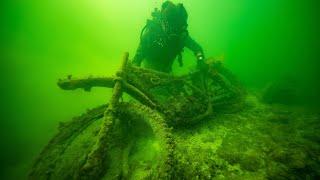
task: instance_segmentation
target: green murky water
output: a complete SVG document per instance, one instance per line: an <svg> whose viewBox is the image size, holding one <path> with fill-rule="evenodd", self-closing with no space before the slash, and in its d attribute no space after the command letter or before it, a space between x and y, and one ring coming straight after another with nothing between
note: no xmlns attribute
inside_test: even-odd
<svg viewBox="0 0 320 180"><path fill-rule="evenodd" d="M189 14L189 32L202 46L206 55L221 59L230 70L234 72L249 90L248 106L253 108L239 114L225 115L201 128L180 132L175 135L178 142L189 142L179 144L178 148L198 152L197 147L203 147L199 157L191 153L179 163L191 169L184 172L191 176L198 175L202 178L211 178L213 173L219 178L276 178L286 173L297 178L319 178L319 134L317 126L319 119L319 67L319 30L317 18L318 11L317 4L310 1L295 0L291 1L277 0L264 1L244 0L239 1L231 0L222 1L214 0L186 0L173 2L183 2ZM129 51L131 59L138 45L140 32L155 7L160 7L162 1L150 0L91 0L69 1L19 1L5 2L2 10L4 22L1 45L1 109L1 167L0 175L5 179L25 179L32 162L44 146L57 131L57 126L60 121L66 121L90 108L107 102L112 91L102 88L93 89L89 94L79 90L71 92L61 90L56 86L57 79L72 74L79 76L93 75L112 75L119 67L123 53ZM283 107L264 105L259 100L260 94L275 81L276 87L292 90L293 94L287 98L280 95L271 97L272 101L293 105ZM183 55L185 65L182 69L176 62L173 67L174 74L184 74L196 63L191 51L186 50ZM216 170L209 165L188 164L187 161L203 163L207 157L211 157ZM239 142L247 144L243 150L238 146ZM292 152L287 147L294 146ZM272 133L276 137L268 137ZM272 148L278 150L270 152ZM260 157L262 153L266 158Z"/></svg>

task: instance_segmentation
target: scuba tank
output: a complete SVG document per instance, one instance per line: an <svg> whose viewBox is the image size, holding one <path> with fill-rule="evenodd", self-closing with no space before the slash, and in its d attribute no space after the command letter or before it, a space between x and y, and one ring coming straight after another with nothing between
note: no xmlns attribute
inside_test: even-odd
<svg viewBox="0 0 320 180"><path fill-rule="evenodd" d="M143 34L144 34L147 29L151 29L162 24L162 16L161 11L157 8L155 8L153 12L151 14L152 20L148 19L146 24L142 29L140 33L140 41L142 41ZM177 58L178 62L180 67L183 67L183 62L182 55L183 49L178 53ZM168 23L167 23L164 25L168 26Z"/></svg>
<svg viewBox="0 0 320 180"><path fill-rule="evenodd" d="M149 28L155 23L161 23L161 13L159 9L157 8L156 7L152 13L151 12L152 19L150 19L152 20L148 19L146 24L141 31L140 36L140 40L141 40L143 35L145 31L149 26Z"/></svg>

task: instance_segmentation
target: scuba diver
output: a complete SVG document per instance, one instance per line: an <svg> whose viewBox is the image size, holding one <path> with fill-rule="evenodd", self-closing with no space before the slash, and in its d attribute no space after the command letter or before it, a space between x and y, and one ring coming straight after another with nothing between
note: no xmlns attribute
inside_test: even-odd
<svg viewBox="0 0 320 180"><path fill-rule="evenodd" d="M147 23L141 32L140 37L140 43L137 50L132 63L135 65L140 66L143 60L144 67L152 69L159 71L170 73L173 62L178 56L179 65L183 66L182 58L181 54L184 47L186 47L193 51L197 59L197 65L200 70L206 67L204 55L203 51L200 45L190 37L187 29L188 23L187 25L188 14L182 3L175 4L170 1L167 1L162 4L161 11L156 8L152 14L152 19L147 21Z"/></svg>

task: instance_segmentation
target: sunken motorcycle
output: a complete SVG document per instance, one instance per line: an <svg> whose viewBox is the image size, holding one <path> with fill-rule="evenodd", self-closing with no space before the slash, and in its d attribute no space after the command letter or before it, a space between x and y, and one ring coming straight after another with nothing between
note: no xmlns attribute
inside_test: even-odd
<svg viewBox="0 0 320 180"><path fill-rule="evenodd" d="M107 104L89 110L81 116L73 118L70 122L60 123L59 131L41 152L33 165L28 179L163 179L174 179L175 150L174 130L182 127L187 128L200 122L221 111L235 109L243 102L244 92L240 84L233 74L223 66L221 62L208 59L209 69L205 74L200 71L177 77L169 74L134 66L128 60L128 53L125 53L121 67L114 77L91 77L79 79L70 77L58 81L58 86L65 90L73 90L81 88L88 92L93 87L105 87L113 89L111 98ZM127 102L122 99L123 93L129 94Z"/></svg>

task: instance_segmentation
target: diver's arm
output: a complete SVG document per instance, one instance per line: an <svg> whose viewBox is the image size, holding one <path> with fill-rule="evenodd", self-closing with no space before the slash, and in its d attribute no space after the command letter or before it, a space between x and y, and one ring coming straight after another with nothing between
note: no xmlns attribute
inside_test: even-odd
<svg viewBox="0 0 320 180"><path fill-rule="evenodd" d="M140 43L137 50L136 49L136 53L133 59L132 63L137 66L140 66L142 62L145 57L145 49L141 41Z"/></svg>
<svg viewBox="0 0 320 180"><path fill-rule="evenodd" d="M193 52L197 58L198 62L200 60L204 60L204 55L202 47L194 40L188 35L185 40L185 47L186 47L193 51Z"/></svg>
<svg viewBox="0 0 320 180"><path fill-rule="evenodd" d="M205 62L205 58L202 47L194 40L188 35L186 38L185 43L185 47L186 47L193 51L197 59L197 66L200 70L205 71L209 70L208 69L208 65Z"/></svg>
<svg viewBox="0 0 320 180"><path fill-rule="evenodd" d="M141 66L142 61L146 58L148 44L150 43L151 34L149 28L147 28L148 26L149 20L147 24L143 29L142 29L140 37L140 42L133 60L132 63L137 66Z"/></svg>

